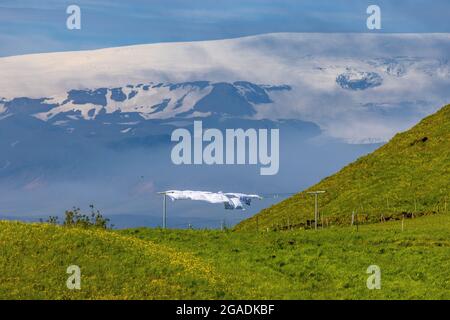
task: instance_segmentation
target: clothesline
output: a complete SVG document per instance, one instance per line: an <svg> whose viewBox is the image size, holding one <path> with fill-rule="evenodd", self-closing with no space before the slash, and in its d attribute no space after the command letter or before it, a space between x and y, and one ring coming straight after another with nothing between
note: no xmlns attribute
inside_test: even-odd
<svg viewBox="0 0 450 320"><path fill-rule="evenodd" d="M165 195L173 201L178 200L190 200L203 201L216 204L219 203L223 203L226 209L231 210L235 209L240 210L245 210L244 204L250 207L252 199L262 199L262 197L258 195L254 194L232 193L213 192L205 191L179 190L169 190L161 193Z"/></svg>

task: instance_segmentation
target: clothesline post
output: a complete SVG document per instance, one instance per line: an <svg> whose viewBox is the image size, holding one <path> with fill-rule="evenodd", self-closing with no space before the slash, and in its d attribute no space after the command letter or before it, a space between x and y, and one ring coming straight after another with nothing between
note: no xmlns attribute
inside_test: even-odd
<svg viewBox="0 0 450 320"><path fill-rule="evenodd" d="M163 196L163 229L166 229L167 211L167 197L165 193Z"/></svg>
<svg viewBox="0 0 450 320"><path fill-rule="evenodd" d="M162 221L162 228L165 229L166 229L167 225L166 223L167 221L167 196L165 192L159 192L157 193L163 195L163 204Z"/></svg>

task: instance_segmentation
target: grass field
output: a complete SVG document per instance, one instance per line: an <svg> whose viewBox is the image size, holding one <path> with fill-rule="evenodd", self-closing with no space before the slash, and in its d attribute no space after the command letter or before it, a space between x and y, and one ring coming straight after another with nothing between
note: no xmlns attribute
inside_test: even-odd
<svg viewBox="0 0 450 320"><path fill-rule="evenodd" d="M0 298L7 299L161 299L190 297L195 299L205 297L218 298L224 296L220 286L223 282L220 277L208 264L188 253L184 253L164 245L99 229L88 229L65 227L47 224L30 224L0 221ZM68 265L76 265L81 268L82 290L67 290L66 281L69 276L66 272Z"/></svg>
<svg viewBox="0 0 450 320"><path fill-rule="evenodd" d="M399 221L353 227L336 227L315 231L242 232L210 230L165 230L144 228L112 231L72 228L43 224L28 224L12 222L0 222L0 297L4 299L34 298L43 299L163 299L172 298L199 299L405 299L450 299L450 215L443 214L405 220L403 233ZM66 287L66 267L73 264L80 266L82 274L81 290L70 291ZM366 271L369 265L378 265L381 269L381 290L368 290L365 283L369 275Z"/></svg>

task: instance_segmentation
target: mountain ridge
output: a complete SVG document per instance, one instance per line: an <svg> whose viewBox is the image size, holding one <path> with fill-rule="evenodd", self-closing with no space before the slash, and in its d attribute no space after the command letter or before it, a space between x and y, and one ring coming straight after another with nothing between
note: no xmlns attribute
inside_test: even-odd
<svg viewBox="0 0 450 320"><path fill-rule="evenodd" d="M16 113L27 114L43 121L49 121L56 118L60 121L66 120L94 120L99 114L128 113L134 113L139 116L142 121L152 119L186 118L194 116L208 116L208 113L238 116L251 116L257 114L253 105L273 103L270 92L290 91L291 87L287 85L278 85L256 84L245 81L237 81L232 83L222 82L198 81L194 82L170 83L155 83L151 82L112 88L74 89L58 96L38 98L19 97L10 100L4 99L0 102L3 106L0 112L3 117Z"/></svg>

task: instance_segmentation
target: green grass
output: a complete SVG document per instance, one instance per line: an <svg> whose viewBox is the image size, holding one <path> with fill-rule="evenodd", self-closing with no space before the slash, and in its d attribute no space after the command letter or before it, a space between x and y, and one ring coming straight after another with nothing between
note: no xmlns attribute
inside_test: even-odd
<svg viewBox="0 0 450 320"><path fill-rule="evenodd" d="M405 220L403 233L399 221L360 226L358 230L354 227L331 227L327 229L268 232L244 232L209 230L167 230L143 228L112 231L67 228L45 224L29 224L14 222L0 222L0 299L181 299L436 299L450 299L450 215L436 215ZM80 266L82 275L81 290L73 291L66 289L66 268L73 264ZM382 273L382 290L368 290L366 286L368 265L379 265Z"/></svg>
<svg viewBox="0 0 450 320"><path fill-rule="evenodd" d="M46 224L30 224L0 221L0 298L5 299L176 299L185 297L198 298L204 297L219 298L223 296L224 285L220 276L207 264L188 253L183 253L163 245L99 229L87 229L64 227ZM68 290L66 285L67 277L66 270L69 265L78 265L81 269L81 290Z"/></svg>
<svg viewBox="0 0 450 320"><path fill-rule="evenodd" d="M126 234L168 245L181 251L190 252L212 266L223 275L229 285L226 296L231 298L258 299L450 299L450 219L450 215L436 215L432 216L405 220L403 233L400 221L360 226L357 232L356 227L337 227L315 231L251 232L233 232L182 230L166 231L146 228L121 231ZM379 265L382 273L382 290L368 290L366 284L368 276L366 272L369 265Z"/></svg>
<svg viewBox="0 0 450 320"><path fill-rule="evenodd" d="M357 212L360 222L370 223L379 222L382 216L387 219L398 219L404 214L417 216L438 213L450 212L450 104L435 114L426 118L410 130L396 135L391 141L372 153L359 159L335 174L302 192L262 211L237 225L236 230L254 230L258 228L283 229L289 225L296 228L308 227L307 220L312 220L314 215L314 199L306 192L314 190L326 190L325 194L321 195L319 203L324 223L349 225L353 211Z"/></svg>

